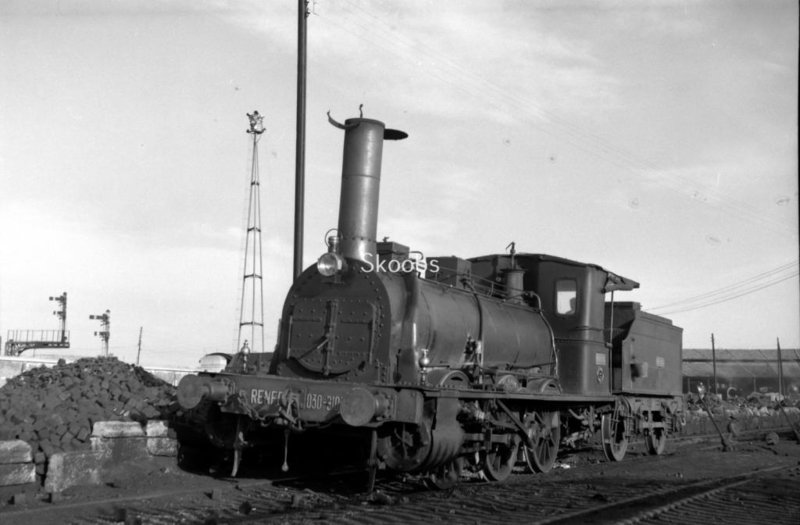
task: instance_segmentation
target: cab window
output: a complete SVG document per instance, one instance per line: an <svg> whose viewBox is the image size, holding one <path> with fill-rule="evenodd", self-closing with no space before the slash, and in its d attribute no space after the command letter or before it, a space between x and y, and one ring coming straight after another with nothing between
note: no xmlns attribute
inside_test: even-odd
<svg viewBox="0 0 800 525"><path fill-rule="evenodd" d="M556 313L560 315L572 315L576 313L577 305L577 286L575 281L571 279L561 279L556 282L555 290L556 296Z"/></svg>

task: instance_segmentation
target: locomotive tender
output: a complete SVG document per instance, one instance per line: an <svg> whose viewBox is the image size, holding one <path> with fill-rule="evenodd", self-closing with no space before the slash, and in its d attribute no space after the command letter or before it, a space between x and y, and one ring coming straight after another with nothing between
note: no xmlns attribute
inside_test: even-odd
<svg viewBox="0 0 800 525"><path fill-rule="evenodd" d="M342 124L330 121L345 133L338 231L328 238L328 251L294 281L285 300L275 354L236 354L224 371L185 376L178 386L179 405L191 413L211 444L232 453L235 476L245 449L282 445L285 470L293 434L318 435L324 442L337 436L362 437L364 454L372 487L376 469L421 473L437 488L455 484L464 469L480 472L490 480L503 481L519 461L532 471L546 472L552 468L560 445L599 435L608 460L621 461L631 438L642 435L651 454L663 452L667 434L677 429L681 415L681 331L667 319L642 312L637 302L614 302L615 292L634 290L638 283L597 266L546 255L510 252L471 258L439 257L421 259L400 243L375 241L383 141L404 139L407 135L373 119L353 118Z"/></svg>

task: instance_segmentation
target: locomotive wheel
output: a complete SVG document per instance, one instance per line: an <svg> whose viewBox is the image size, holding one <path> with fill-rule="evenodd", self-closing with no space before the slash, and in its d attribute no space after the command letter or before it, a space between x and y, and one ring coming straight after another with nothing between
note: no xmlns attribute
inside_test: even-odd
<svg viewBox="0 0 800 525"><path fill-rule="evenodd" d="M503 481L509 477L513 469L518 453L520 439L517 435L513 435L509 443L502 442L492 443L490 450L482 452L482 462L483 466L482 471L489 480L494 481Z"/></svg>
<svg viewBox="0 0 800 525"><path fill-rule="evenodd" d="M560 420L558 412L532 412L526 415L524 422L527 429L527 433L533 443L533 448L523 445L524 458L528 472L546 473L552 469L557 456L560 439Z"/></svg>
<svg viewBox="0 0 800 525"><path fill-rule="evenodd" d="M389 469L406 472L419 468L431 450L430 425L424 420L420 425L406 424L387 425L383 435L379 437L377 445L378 455L386 464Z"/></svg>
<svg viewBox="0 0 800 525"><path fill-rule="evenodd" d="M626 400L618 400L613 413L605 414L602 416L601 429L601 434L603 445L603 450L606 458L610 461L621 461L624 457L628 446L629 428L630 423L629 414L630 411Z"/></svg>
<svg viewBox="0 0 800 525"><path fill-rule="evenodd" d="M660 455L664 452L666 443L666 433L663 428L649 429L645 434L645 442L649 454L654 455Z"/></svg>
<svg viewBox="0 0 800 525"><path fill-rule="evenodd" d="M428 474L427 481L428 485L432 488L440 490L445 490L454 487L460 480L463 468L463 458L457 458L444 464Z"/></svg>

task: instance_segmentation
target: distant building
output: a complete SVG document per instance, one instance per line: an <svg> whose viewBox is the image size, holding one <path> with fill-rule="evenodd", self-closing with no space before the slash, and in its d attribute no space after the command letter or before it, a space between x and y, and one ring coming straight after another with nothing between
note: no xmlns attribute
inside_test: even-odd
<svg viewBox="0 0 800 525"><path fill-rule="evenodd" d="M745 396L752 392L766 391L771 392L779 392L779 365L777 349L717 349L715 353L716 361L717 393L726 396L732 387L739 396ZM711 349L683 349L683 392L695 391L698 382L703 382L710 392L714 392L713 383L714 362ZM781 349L783 385L783 395L800 391L800 349Z"/></svg>

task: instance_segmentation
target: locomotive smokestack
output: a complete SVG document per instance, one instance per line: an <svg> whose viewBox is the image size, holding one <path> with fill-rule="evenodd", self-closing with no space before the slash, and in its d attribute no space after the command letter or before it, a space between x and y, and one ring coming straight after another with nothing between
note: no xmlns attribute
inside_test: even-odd
<svg viewBox="0 0 800 525"><path fill-rule="evenodd" d="M369 253L373 263L376 250L376 237L383 141L404 139L408 135L401 131L385 128L384 123L376 120L361 118L349 119L342 125L329 118L330 122L345 131L338 230L341 237L341 253L344 257L367 262Z"/></svg>

